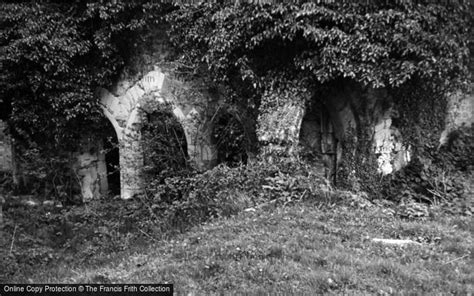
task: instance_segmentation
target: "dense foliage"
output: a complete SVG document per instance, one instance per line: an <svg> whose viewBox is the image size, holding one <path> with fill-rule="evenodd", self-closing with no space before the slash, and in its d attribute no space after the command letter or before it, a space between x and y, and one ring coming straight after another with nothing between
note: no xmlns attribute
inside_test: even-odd
<svg viewBox="0 0 474 296"><path fill-rule="evenodd" d="M98 86L108 86L113 82L130 57L143 30L161 15L162 5L157 3L137 2L119 2L109 3L77 1L73 3L58 1L45 2L5 3L0 6L0 64L2 68L0 79L0 103L2 107L1 117L9 120L16 137L48 144L49 146L71 144L80 132L90 129L88 122L97 120L102 115L94 94Z"/></svg>
<svg viewBox="0 0 474 296"><path fill-rule="evenodd" d="M474 160L472 156L474 152L474 128L464 127L449 134L447 143L440 147L429 147L429 145L425 145L426 152L411 162L407 167L391 176L389 180L385 180L381 192L386 198L398 201L407 200L411 199L435 205L442 204L453 213L459 215L472 215L474 212L474 200L470 197L473 177Z"/></svg>
<svg viewBox="0 0 474 296"><path fill-rule="evenodd" d="M316 168L303 162L296 162L291 159L281 159L280 161L270 164L263 160L254 162L247 165L231 168L223 164L203 173L177 176L166 179L163 183L150 186L148 202L153 210L163 218L164 228L184 230L193 225L218 217L226 217L236 214L246 208L262 205L269 202L283 204L289 203L304 199L323 200L333 193Z"/></svg>
<svg viewBox="0 0 474 296"><path fill-rule="evenodd" d="M81 272L92 283L110 283L123 279L123 265L118 265L119 278L98 274L95 267L111 261L113 254L128 250L135 261L126 276L141 277L150 267L154 279L161 276L166 281L185 265L162 264L168 260L193 265L187 283L206 283L204 287L237 287L250 278L254 284L281 282L287 290L289 280L297 286L310 277L311 292L344 292L360 285L355 291L382 293L379 280L382 276L391 294L394 280L409 292L441 289L464 293L470 270L467 258L472 254L469 218L474 211L473 201L465 197L473 175L474 135L472 127L449 134L447 146L437 147L438 135L443 126L446 91L462 86L467 74L468 44L472 28L472 7L464 5L414 4L421 1L369 1L365 4L345 1L286 1L216 1L177 6L149 0L83 1L58 1L9 1L0 5L0 119L7 119L14 137L25 145L19 148L24 174L35 181L28 192L36 197L8 198L4 206L5 222L0 222L0 261L5 263L0 273L0 282L15 279L32 282L26 275L40 273L46 279L48 267L61 265L70 272L77 272L70 266L94 264L94 272ZM370 140L360 130L353 133L359 142L345 141L343 179L352 190L374 192L401 204L377 200L370 203L364 195L334 190L321 175L318 167L305 161L281 158L271 162L262 160L232 167L220 165L204 173L187 171L186 145L182 129L167 106L151 106L142 128L146 168L150 175L147 193L130 202L100 197L86 206L64 208L64 204L73 202L80 182L70 169L72 150L78 150L78 139L93 134L101 140L115 132L106 129L95 92L98 86L108 87L117 80L121 71L133 68L133 60L153 37L155 26L164 24L169 28L168 34L175 51L168 61L176 75L185 79L202 78L212 81L227 92L228 104L243 112L215 116L213 134L220 161L235 165L245 161L245 154L257 146L254 132L249 129L259 115L288 101L304 105L305 94L335 86L331 82L344 80L371 87L384 87L392 93L401 116L392 122L418 154L410 166L387 179L380 178L373 166L375 161ZM207 240L203 249L199 241L213 230L207 226L187 240L169 240L169 235L216 217L228 217L244 210L250 216L243 222L219 226L223 238L214 245ZM430 248L388 248L367 242L367 233L383 237L412 238ZM132 252L150 240L157 241L163 237L159 247L160 268ZM438 219L437 204L456 214L454 221L438 229L432 219ZM311 199L310 207L298 207L266 213L266 207L291 204L302 199ZM2 194L14 187L8 178L0 175L0 207L3 202ZM341 275L327 274L329 260L341 263ZM344 205L321 217L321 208L330 208L342 199ZM424 220L419 223L394 220L393 215ZM365 275L360 275L360 266L378 280L366 283ZM435 284L426 280L426 270L436 270ZM361 250L368 256L354 263L351 256ZM348 243L352 247L337 258L337 252ZM420 266L407 273L401 272L417 261ZM228 240L229 236L244 237L239 244ZM302 268L288 273L288 263ZM263 245L282 238L281 245ZM247 122L233 115L249 115ZM319 243L324 253L313 253ZM172 252L161 253L163 243ZM429 211L420 202L432 203ZM41 204L41 197L54 200ZM400 263L389 261L395 254Z"/></svg>
<svg viewBox="0 0 474 296"><path fill-rule="evenodd" d="M281 107L287 104L306 104L311 100L323 98L325 90L337 81L352 81L364 87L385 88L393 96L396 106L404 106L410 114L400 111L405 130L427 136L414 142L415 136L408 136L411 147L422 147L428 142L432 145L435 134L439 135L439 127L444 124L447 91L465 87L468 74L469 53L468 45L472 36L472 7L465 5L418 4L413 2L345 3L336 1L332 3L320 3L257 5L243 3L239 5L211 4L207 3L174 11L167 19L171 24L170 39L179 51L178 68L192 77L205 75L212 77L215 82L226 86L232 102L246 107L256 117L276 111L285 112ZM348 188L381 194L380 176L375 171L376 160L372 150L372 139L367 133L370 123L362 123L352 135L358 140L352 144L349 135L343 144L344 162L340 168L339 175L343 183L351 183ZM272 127L258 126L262 131ZM364 113L368 110L357 110Z"/></svg>
<svg viewBox="0 0 474 296"><path fill-rule="evenodd" d="M317 5L313 3L298 4L279 4L258 6L249 4L233 5L204 4L174 11L168 19L172 26L170 33L171 40L181 53L180 62L188 69L193 69L193 74L201 75L203 70L219 82L224 82L241 98L253 98L265 92L285 88L307 89L341 77L347 77L363 84L378 87L397 87L415 76L436 85L454 84L467 73L469 16L466 6L398 4L365 5L354 3L338 3L331 4Z"/></svg>
<svg viewBox="0 0 474 296"><path fill-rule="evenodd" d="M438 86L442 82L458 82L466 72L469 14L467 5L424 5L408 2L393 4L372 2L368 5L338 2L318 5L311 2L300 4L271 4L261 5L245 3L225 4L209 3L182 5L180 9L153 1L116 1L103 3L99 1L66 3L61 1L27 2L17 1L1 5L0 63L3 69L0 81L2 118L8 118L17 132L23 135L37 135L36 139L48 139L48 143L67 143L59 138L75 137L71 133L84 124L84 120L92 120L100 115L93 95L97 87L111 84L136 51L139 43L149 37L153 27L166 15L170 27L169 36L177 51L175 65L183 72L208 76L228 87L231 95L247 108L253 108L264 91L273 91L281 87L305 89L341 77L348 77L364 84L377 87L401 85L411 78L417 76Z"/></svg>

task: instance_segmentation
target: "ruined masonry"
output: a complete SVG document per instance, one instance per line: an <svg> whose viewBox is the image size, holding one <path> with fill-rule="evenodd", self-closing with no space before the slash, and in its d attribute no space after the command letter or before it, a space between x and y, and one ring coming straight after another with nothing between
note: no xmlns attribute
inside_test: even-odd
<svg viewBox="0 0 474 296"><path fill-rule="evenodd" d="M145 110L147 101L151 100L164 104L171 104L174 115L182 125L185 133L188 153L192 162L197 169L203 170L208 169L215 165L217 160L217 151L211 140L212 125L210 116L212 109L208 106L217 105L215 99L205 89L195 85L189 85L168 76L157 68L148 73L140 80L135 82L127 80L119 82L114 93L106 89L99 89L100 100L104 113L113 126L118 140L120 160L120 186L121 198L129 199L143 191L143 185L141 170L144 164L140 130L142 118L142 114ZM84 199L90 199L100 193L105 193L108 189L104 157L101 153L100 145L90 149L90 143L84 151L77 156L77 163L76 168L82 182L82 194Z"/></svg>
<svg viewBox="0 0 474 296"><path fill-rule="evenodd" d="M359 85L350 82L336 85L327 93L316 95L316 92L285 94L291 100L284 102L268 112L262 113L257 120L256 134L262 147L261 153L270 155L274 152L295 155L302 151L309 152L317 156L322 166L326 177L333 178L342 157L342 144L358 140L354 138L354 130L360 130L369 134L373 142L373 150L377 158L379 173L386 175L398 170L410 162L410 148L403 145L403 136L393 123L398 111L393 108L393 98L383 89L363 88ZM222 95L210 90L203 82L180 81L170 73L166 73L156 66L136 78L123 78L111 90L100 88L97 93L104 113L114 130L119 145L120 195L121 199L129 199L143 192L144 186L141 171L144 164L144 158L141 140L141 122L149 102L171 105L173 114L183 127L187 144L187 149L190 160L198 170L208 170L217 164L218 153L212 138L213 127L212 120L223 101ZM110 185L106 175L110 174L103 143L83 138L78 144L73 167L80 181L82 199L87 200L109 193ZM445 143L449 132L463 125L470 126L474 123L474 95L472 89L470 94L457 93L450 96L445 130L440 136L440 144ZM12 171L12 145L6 132L6 123L0 121L0 171ZM248 123L245 118L240 118L244 125ZM303 102L313 102L309 107Z"/></svg>
<svg viewBox="0 0 474 296"><path fill-rule="evenodd" d="M403 144L403 136L392 122L399 114L393 107L393 100L384 89L362 88L356 84L347 83L335 87L321 99L322 105L313 104L310 108L306 109L304 104L295 104L291 102L283 104L268 114L263 114L259 119L259 129L257 133L261 142L268 143L265 149L281 151L292 154L298 146L317 154L326 168L326 177L333 178L342 157L342 143L355 140L353 130L362 130L369 135L373 142L373 151L377 157L378 167L378 172L384 175L390 174L401 169L411 161L411 148ZM449 132L464 125L471 126L474 122L474 96L471 90L470 94L457 93L449 96L448 111L445 130L440 136L440 144L444 143ZM315 95L308 92L305 96L310 98Z"/></svg>
<svg viewBox="0 0 474 296"><path fill-rule="evenodd" d="M367 133L372 136L374 153L377 157L379 173L387 175L402 168L410 161L410 148L403 145L403 136L392 123L397 114L391 103L393 99L382 89L364 89L356 85L347 84L335 87L321 99L322 105L313 104L308 108L293 101L282 105L274 110L259 117L257 134L259 142L266 143L261 152L276 151L292 154L298 153L300 147L319 155L326 177L333 177L342 156L342 142L353 140L351 131L361 127L363 121ZM195 167L201 170L206 170L217 164L217 150L211 140L212 118L217 107L221 102L219 98L209 92L203 85L180 82L156 67L138 80L126 79L119 82L114 90L100 89L98 93L104 113L110 122L116 134L119 146L120 186L120 197L128 200L143 191L141 169L144 164L140 133L142 114L146 109L146 102L151 101L171 105L174 115L182 125L186 137L188 154ZM108 172L103 143L83 139L78 145L73 168L80 180L82 199L87 200L108 193L109 187L107 176ZM474 122L474 96L472 92L468 94L457 93L450 96L446 121L446 128L440 136L440 144L444 143L449 132L461 126L471 126ZM12 171L12 155L11 142L6 132L6 123L0 121L0 171ZM302 94L302 101L315 97L313 93Z"/></svg>

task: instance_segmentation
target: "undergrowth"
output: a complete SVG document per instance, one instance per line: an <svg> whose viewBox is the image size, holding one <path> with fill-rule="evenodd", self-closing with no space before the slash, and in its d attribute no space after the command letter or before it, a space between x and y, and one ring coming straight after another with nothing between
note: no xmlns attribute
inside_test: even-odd
<svg viewBox="0 0 474 296"><path fill-rule="evenodd" d="M146 198L146 203L150 205L150 210L155 214L159 213L163 218L164 228L171 228L183 230L192 225L206 221L211 218L228 217L250 207L273 200L281 203L304 199L321 198L321 184L329 188L326 181L320 175L316 169L305 163L292 159L282 159L277 162L269 163L262 160L232 168L222 164L206 172L198 174L186 174L169 178L162 182L151 183Z"/></svg>
<svg viewBox="0 0 474 296"><path fill-rule="evenodd" d="M364 209L370 212L381 206L384 213L396 221L401 218L407 221L436 221L448 216L463 222L455 227L470 229L466 221L472 217L473 207L472 189L468 191L469 184L457 185L460 180L465 180L472 172L472 134L462 132L451 136L447 146L441 148L433 157L434 161L427 166L417 161L395 176L387 198L393 201L377 200L370 202L368 196L361 192L354 193L336 190L322 177L319 169L301 160L284 158L270 162L261 160L230 168L223 164L203 173L193 173L184 171L166 179L158 178L149 184L145 195L131 201L103 197L86 204L65 207L57 203L47 203L34 207L15 201L9 195L3 209L4 221L2 228L0 255L4 267L0 273L0 282L22 280L29 277L34 279L40 269L52 270L58 265L69 264L86 268L103 264L138 249L182 235L197 225L229 219L244 212L276 211L293 206L306 205L310 209L341 211L348 205ZM407 210L407 200L415 201L414 205L427 204L422 215L413 214L413 208ZM437 170L445 170L444 179L436 179ZM278 257L279 248L268 251ZM8 176L4 176L2 184L8 186ZM451 248L459 248L454 241ZM462 251L459 256L467 256ZM379 221L378 226L386 222ZM294 224L298 228L303 226Z"/></svg>
<svg viewBox="0 0 474 296"><path fill-rule="evenodd" d="M472 215L474 212L473 182L474 176L474 125L472 128L464 127L450 133L446 144L439 147L425 147L424 153L419 155L405 168L389 177L385 182L382 192L387 198L398 202L409 199L433 205L441 205L447 208L454 214L463 214Z"/></svg>

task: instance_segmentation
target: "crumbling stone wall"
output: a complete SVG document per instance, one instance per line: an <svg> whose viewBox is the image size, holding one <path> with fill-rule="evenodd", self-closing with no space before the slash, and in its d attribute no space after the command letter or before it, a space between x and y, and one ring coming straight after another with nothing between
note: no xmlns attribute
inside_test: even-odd
<svg viewBox="0 0 474 296"><path fill-rule="evenodd" d="M440 145L446 144L448 134L452 131L462 126L471 127L474 123L474 84L473 84L469 93L458 92L449 96L447 117L446 118L446 126L440 137Z"/></svg>
<svg viewBox="0 0 474 296"><path fill-rule="evenodd" d="M182 82L164 73L158 68L145 74L139 81L134 83L121 82L118 84L129 88L118 88L114 94L105 89L101 89L99 94L104 113L113 125L118 138L120 155L121 197L126 200L143 191L142 169L143 165L143 150L141 142L141 128L143 107L146 100L156 100L157 102L171 104L173 108L173 113L182 125L186 136L188 153L192 162L197 169L205 170L215 165L217 161L217 151L212 142L212 128L211 119L213 106L217 105L216 100L205 88L200 88L193 84Z"/></svg>
<svg viewBox="0 0 474 296"><path fill-rule="evenodd" d="M317 97L310 93L300 94L300 101L294 100L278 104L259 117L259 141L264 142L266 150L282 152L294 152L295 143L300 144L306 149L313 149L316 154L321 153L321 160L326 168L326 176L332 175L342 160L342 147L344 142L348 140L357 140L358 132L364 133L372 142L372 151L377 158L379 174L389 174L404 167L410 160L410 153L409 148L404 146L402 136L396 126L392 125L392 118L397 116L397 112L393 108L392 99L384 89L363 88L355 83L341 83ZM305 100L311 100L310 108L306 107ZM329 119L329 122L320 122L322 118Z"/></svg>
<svg viewBox="0 0 474 296"><path fill-rule="evenodd" d="M294 156L299 140L301 126L305 112L305 101L312 95L309 93L293 93L289 91L283 94L276 94L267 93L267 97L262 98L263 102L258 120L257 134L258 140L263 146L261 154L272 156L273 154L290 156Z"/></svg>

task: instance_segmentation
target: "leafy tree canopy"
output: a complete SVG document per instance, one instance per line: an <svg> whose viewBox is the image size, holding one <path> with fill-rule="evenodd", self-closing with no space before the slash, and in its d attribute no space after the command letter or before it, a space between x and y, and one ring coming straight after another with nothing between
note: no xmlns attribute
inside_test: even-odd
<svg viewBox="0 0 474 296"><path fill-rule="evenodd" d="M459 4L453 5L417 4L410 2L373 1L366 5L340 1L319 5L313 1L302 4L287 4L259 5L245 4L235 5L203 4L174 11L168 18L172 25L170 37L181 53L180 62L189 69L196 69L193 74L201 75L199 71L208 72L216 81L234 85L233 89L242 96L243 83L254 94L270 89L294 87L302 89L341 78L348 78L373 87L398 87L415 76L434 85L457 87L465 81L469 56L467 46L472 26L468 6Z"/></svg>
<svg viewBox="0 0 474 296"><path fill-rule="evenodd" d="M66 140L70 137L72 142L83 125L88 130L91 125L86 123L100 119L101 115L94 93L98 86L108 86L113 82L129 58L142 31L146 30L147 26L158 21L164 6L158 3L117 1L106 3L102 1L88 2L77 1L71 4L63 1L50 1L34 2L29 1L24 3L9 3L0 5L0 64L2 68L0 79L0 103L2 103L2 118L8 118L20 137L37 142L44 142L50 145L71 142Z"/></svg>
<svg viewBox="0 0 474 296"><path fill-rule="evenodd" d="M179 7L157 1L76 1L72 4L62 1L23 2L14 1L0 5L0 64L2 68L0 79L0 92L1 116L10 120L16 131L25 137L35 135L32 139L61 143L86 123L101 116L93 93L97 87L110 85L129 60L141 38L166 16L169 27L169 36L176 53L172 61L181 72L186 71L191 76L198 75L212 78L217 83L227 86L231 93L247 106L255 100L241 100L258 98L265 91L277 90L283 86L303 89L344 77L375 87L397 87L415 76L438 85L458 86L466 78L469 53L467 46L472 23L468 5L417 4L411 1L397 1L391 4L386 1L374 1L367 5L342 1L313 1L305 3L284 3L256 4L251 1L234 1L222 3L181 4L187 1L174 1Z"/></svg>

